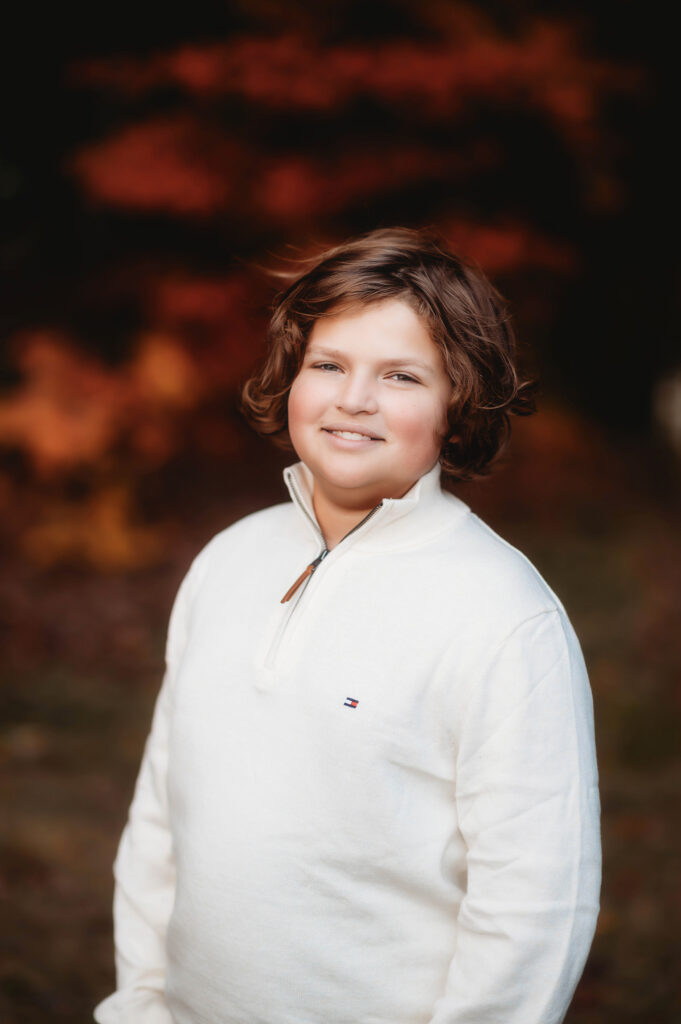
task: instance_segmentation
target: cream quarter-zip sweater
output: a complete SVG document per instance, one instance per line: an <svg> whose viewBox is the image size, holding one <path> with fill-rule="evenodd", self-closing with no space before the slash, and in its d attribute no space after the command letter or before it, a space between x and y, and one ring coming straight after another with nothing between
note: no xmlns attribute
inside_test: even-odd
<svg viewBox="0 0 681 1024"><path fill-rule="evenodd" d="M197 556L178 590L169 625L165 675L115 867L115 932L118 990L95 1010L99 1024L551 1024L562 1020L587 957L597 917L600 876L599 810L591 696L580 647L560 602L525 557L485 526L461 501L441 490L437 465L399 499L389 499L326 555L286 604L280 598L325 546L312 509L310 471L300 462L284 472L293 501L248 516L215 536Z"/></svg>

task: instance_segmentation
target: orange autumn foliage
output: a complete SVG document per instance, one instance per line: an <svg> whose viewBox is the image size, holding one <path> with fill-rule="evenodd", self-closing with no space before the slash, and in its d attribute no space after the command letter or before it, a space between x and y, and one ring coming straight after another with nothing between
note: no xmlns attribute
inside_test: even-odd
<svg viewBox="0 0 681 1024"><path fill-rule="evenodd" d="M22 548L31 561L44 568L63 562L85 563L101 571L137 569L158 561L168 546L169 528L161 524L143 525L136 522L133 495L125 485L107 485L79 503L55 502L50 505L41 521L28 527L22 538Z"/></svg>
<svg viewBox="0 0 681 1024"><path fill-rule="evenodd" d="M72 70L73 81L132 95L172 85L201 98L238 95L255 104L285 109L331 110L367 93L392 103L412 103L425 114L441 115L458 111L469 99L487 97L544 110L567 134L584 140L594 134L598 92L605 87L630 88L638 78L604 60L586 55L578 29L566 21L535 18L515 37L506 36L492 20L470 6L457 5L439 27L439 42L389 40L379 44L324 44L302 32L270 36L241 35L223 43L191 44L146 59L123 58L83 61Z"/></svg>
<svg viewBox="0 0 681 1024"><path fill-rule="evenodd" d="M304 147L314 148L314 127L281 151L258 132L233 132L220 111L220 101L231 98L250 105L252 115L290 114L343 116L344 109L370 98L392 115L442 130L481 106L511 112L520 110L540 116L589 166L590 188L598 202L611 202L617 194L599 160L606 142L601 130L601 109L607 97L640 86L640 73L589 54L577 26L565 20L534 17L516 36L509 35L474 8L459 4L437 24L437 41L389 39L380 43L326 43L305 32L270 35L239 35L227 40L188 44L142 58L117 58L83 61L71 68L71 82L83 88L105 90L120 96L141 97L166 88L176 89L195 104L191 115L181 102L174 110L126 124L75 152L68 166L94 201L197 218L228 209L250 219L296 226L390 189L421 182L466 183L486 168L502 166L503 156L490 138L461 146L446 142L447 134L434 144L416 143L409 127L388 142L359 142L332 152L323 144L311 156Z"/></svg>
<svg viewBox="0 0 681 1024"><path fill-rule="evenodd" d="M577 259L576 254L569 244L551 239L527 224L511 221L487 225L457 218L444 221L441 226L441 230L451 243L453 249L482 267L491 275L535 267L549 269L559 274L569 273L575 266Z"/></svg>
<svg viewBox="0 0 681 1024"><path fill-rule="evenodd" d="M107 368L98 361L78 350L69 339L49 331L39 331L14 339L17 361L24 379L15 391L0 401L0 445L19 447L25 452L38 475L48 476L82 464L92 464L108 452L122 435L129 431L135 444L135 433L155 418L164 417L167 410L186 409L195 405L201 394L199 377L188 355L175 338L153 333L141 336L131 361L117 369Z"/></svg>
<svg viewBox="0 0 681 1024"><path fill-rule="evenodd" d="M134 208L168 210L185 215L204 215L235 199L229 176L224 174L225 167L232 167L239 152L223 140L221 146L213 135L184 115L162 118L126 126L107 140L84 148L75 156L71 164L73 171L94 197L102 201Z"/></svg>

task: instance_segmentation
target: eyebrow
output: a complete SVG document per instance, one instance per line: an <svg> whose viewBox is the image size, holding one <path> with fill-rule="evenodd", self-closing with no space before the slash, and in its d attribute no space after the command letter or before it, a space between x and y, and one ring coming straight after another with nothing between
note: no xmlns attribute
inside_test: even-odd
<svg viewBox="0 0 681 1024"><path fill-rule="evenodd" d="M420 360L408 357L393 357L381 361L378 365L382 368L388 366L406 366L417 367L427 372L433 372L433 366ZM340 359L347 358L342 352L336 349L329 349L312 346L307 350L306 355L310 355Z"/></svg>

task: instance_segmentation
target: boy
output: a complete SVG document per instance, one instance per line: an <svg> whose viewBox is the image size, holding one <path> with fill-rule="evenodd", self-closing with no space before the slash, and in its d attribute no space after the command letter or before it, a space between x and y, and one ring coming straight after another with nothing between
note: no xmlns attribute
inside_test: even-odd
<svg viewBox="0 0 681 1024"><path fill-rule="evenodd" d="M269 357L244 390L244 409L258 430L295 449L300 461L284 472L292 501L252 514L219 534L198 554L180 587L169 622L166 673L116 865L115 921L118 991L96 1009L99 1024L548 1024L562 1020L586 959L597 917L600 875L599 812L591 698L579 645L561 604L533 567L439 483L484 474L508 435L509 415L532 411L531 389L516 374L514 338L500 298L481 273L457 260L430 231L380 230L324 253L279 296L271 321Z"/></svg>

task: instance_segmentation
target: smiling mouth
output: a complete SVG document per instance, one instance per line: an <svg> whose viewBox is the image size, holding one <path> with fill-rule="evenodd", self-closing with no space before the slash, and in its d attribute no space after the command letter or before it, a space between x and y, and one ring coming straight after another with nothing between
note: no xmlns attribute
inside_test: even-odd
<svg viewBox="0 0 681 1024"><path fill-rule="evenodd" d="M333 435L344 439L362 441L364 440L375 441L383 440L380 438L358 432L343 430L331 430L327 428L322 428L327 432Z"/></svg>

